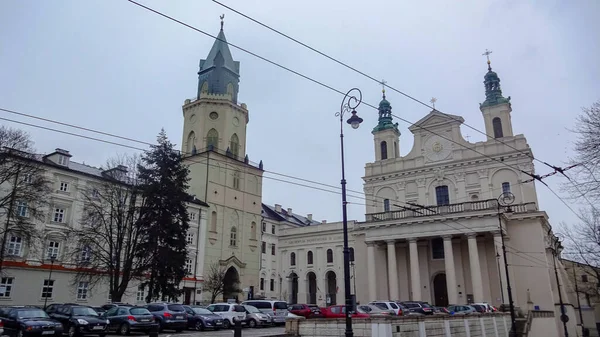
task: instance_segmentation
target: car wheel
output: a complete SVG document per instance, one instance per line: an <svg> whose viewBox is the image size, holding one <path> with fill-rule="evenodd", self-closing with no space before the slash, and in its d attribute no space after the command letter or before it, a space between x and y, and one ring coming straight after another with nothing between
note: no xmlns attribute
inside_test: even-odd
<svg viewBox="0 0 600 337"><path fill-rule="evenodd" d="M75 337L77 335L77 331L75 326L70 326L68 330L68 336L71 337Z"/></svg>
<svg viewBox="0 0 600 337"><path fill-rule="evenodd" d="M229 319L224 319L223 324L223 328L225 329L229 329L231 327L231 323L230 323Z"/></svg>
<svg viewBox="0 0 600 337"><path fill-rule="evenodd" d="M119 334L124 335L129 335L130 333L130 328L128 324L124 323L119 327Z"/></svg>
<svg viewBox="0 0 600 337"><path fill-rule="evenodd" d="M195 325L195 330L199 331L203 331L204 329L204 325L202 321L200 320L198 320Z"/></svg>
<svg viewBox="0 0 600 337"><path fill-rule="evenodd" d="M257 323L256 320L252 319L248 321L248 326L251 328L255 328L257 327Z"/></svg>

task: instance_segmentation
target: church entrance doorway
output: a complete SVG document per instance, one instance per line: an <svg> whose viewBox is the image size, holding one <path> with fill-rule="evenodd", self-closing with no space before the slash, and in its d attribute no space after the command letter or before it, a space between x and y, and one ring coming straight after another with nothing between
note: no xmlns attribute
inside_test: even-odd
<svg viewBox="0 0 600 337"><path fill-rule="evenodd" d="M434 277L433 282L434 302L433 300L435 306L440 306L444 307L448 306L448 298L446 278L446 273L439 273Z"/></svg>
<svg viewBox="0 0 600 337"><path fill-rule="evenodd" d="M297 274L293 273L289 276L291 284L290 291L291 291L289 303L292 304L297 304L298 300L298 278Z"/></svg>
<svg viewBox="0 0 600 337"><path fill-rule="evenodd" d="M328 271L326 274L327 293L326 296L326 305L328 306L332 305L336 305L337 283L336 274L332 271Z"/></svg>
<svg viewBox="0 0 600 337"><path fill-rule="evenodd" d="M229 299L233 299L238 300L238 293L240 292L239 281L240 283L238 271L233 267L228 268L225 274L223 285L223 300L225 303Z"/></svg>
<svg viewBox="0 0 600 337"><path fill-rule="evenodd" d="M309 272L307 275L308 285L308 289L307 293L308 293L307 303L310 304L316 304L317 292L317 283L316 276L314 272Z"/></svg>

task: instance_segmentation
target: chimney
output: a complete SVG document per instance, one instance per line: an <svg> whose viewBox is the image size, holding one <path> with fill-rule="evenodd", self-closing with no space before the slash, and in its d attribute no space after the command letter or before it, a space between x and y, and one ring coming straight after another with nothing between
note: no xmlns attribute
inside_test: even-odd
<svg viewBox="0 0 600 337"><path fill-rule="evenodd" d="M292 215L292 208L288 208L287 211L288 215Z"/></svg>
<svg viewBox="0 0 600 337"><path fill-rule="evenodd" d="M275 204L275 211L279 213L281 213L282 209L280 204Z"/></svg>
<svg viewBox="0 0 600 337"><path fill-rule="evenodd" d="M310 221L314 220L313 219L312 214L307 214L307 219Z"/></svg>
<svg viewBox="0 0 600 337"><path fill-rule="evenodd" d="M327 222L327 220L322 220L322 224L326 224Z"/></svg>

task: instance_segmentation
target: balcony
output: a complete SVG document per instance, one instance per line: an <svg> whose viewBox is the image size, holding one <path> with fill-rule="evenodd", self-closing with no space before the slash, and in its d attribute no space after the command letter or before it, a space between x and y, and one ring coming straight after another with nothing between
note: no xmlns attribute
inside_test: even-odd
<svg viewBox="0 0 600 337"><path fill-rule="evenodd" d="M487 199L489 200L476 201L445 205L441 206L425 206L425 208L417 209L413 206L407 205L405 210L396 210L385 212L366 214L366 222L375 222L420 217L426 217L466 212L489 211L496 213L498 206L498 201L495 199ZM510 205L513 213L525 213L539 210L537 209L536 203L532 202L527 203Z"/></svg>

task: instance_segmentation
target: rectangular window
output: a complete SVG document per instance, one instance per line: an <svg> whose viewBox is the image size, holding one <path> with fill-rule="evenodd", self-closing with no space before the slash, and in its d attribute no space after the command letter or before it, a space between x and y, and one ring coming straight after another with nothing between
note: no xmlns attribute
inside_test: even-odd
<svg viewBox="0 0 600 337"><path fill-rule="evenodd" d="M188 245L192 245L194 241L194 233L188 233L186 239L186 241Z"/></svg>
<svg viewBox="0 0 600 337"><path fill-rule="evenodd" d="M197 213L193 212L190 212L189 215L189 220L196 220Z"/></svg>
<svg viewBox="0 0 600 337"><path fill-rule="evenodd" d="M444 259L445 255L444 254L444 245L443 238L436 238L431 240L432 258L433 259Z"/></svg>
<svg viewBox="0 0 600 337"><path fill-rule="evenodd" d="M91 194L92 198L95 199L99 199L100 197L100 193L98 189L94 188L93 187Z"/></svg>
<svg viewBox="0 0 600 337"><path fill-rule="evenodd" d="M443 185L445 186L440 186L436 187L436 196L437 204L438 206L449 205L449 197L448 186Z"/></svg>
<svg viewBox="0 0 600 337"><path fill-rule="evenodd" d="M28 211L27 202L18 202L17 205L17 215L21 217L27 217L28 215Z"/></svg>
<svg viewBox="0 0 600 337"><path fill-rule="evenodd" d="M88 297L88 290L89 282L79 282L77 290L77 300L86 300Z"/></svg>
<svg viewBox="0 0 600 337"><path fill-rule="evenodd" d="M274 244L272 244L271 249L271 255L275 256L276 255L275 253L276 249L276 245Z"/></svg>
<svg viewBox="0 0 600 337"><path fill-rule="evenodd" d="M14 281L14 278L10 277L2 277L0 281L0 292L0 298L10 298ZM1 291L2 290L4 290L4 292Z"/></svg>
<svg viewBox="0 0 600 337"><path fill-rule="evenodd" d="M274 288L275 281L274 279L270 279L270 291L274 291L274 290L275 286Z"/></svg>
<svg viewBox="0 0 600 337"><path fill-rule="evenodd" d="M53 220L54 222L63 223L65 219L65 209L61 208L55 208L53 216Z"/></svg>
<svg viewBox="0 0 600 337"><path fill-rule="evenodd" d="M588 275L581 275L581 282L586 283L588 282Z"/></svg>
<svg viewBox="0 0 600 337"><path fill-rule="evenodd" d="M43 282L42 292L41 297L44 298L52 298L53 294L53 289L55 281L56 280L51 280L45 279Z"/></svg>
<svg viewBox="0 0 600 337"><path fill-rule="evenodd" d="M260 290L264 290L264 280L265 282L264 278L261 278L260 281Z"/></svg>
<svg viewBox="0 0 600 337"><path fill-rule="evenodd" d="M510 193L511 191L511 187L509 182L503 182L502 185L502 191L503 195L505 193Z"/></svg>
<svg viewBox="0 0 600 337"><path fill-rule="evenodd" d="M84 263L89 263L91 259L91 247L89 246L83 246L81 252L81 262Z"/></svg>
<svg viewBox="0 0 600 337"><path fill-rule="evenodd" d="M66 156L59 155L58 158L58 164L60 165L67 166L68 162L68 160Z"/></svg>
<svg viewBox="0 0 600 337"><path fill-rule="evenodd" d="M68 192L69 188L69 184L66 182L60 182L60 185L59 190L63 192Z"/></svg>
<svg viewBox="0 0 600 337"><path fill-rule="evenodd" d="M390 200L388 199L384 199L383 203L384 207L384 212L389 212L390 210Z"/></svg>
<svg viewBox="0 0 600 337"><path fill-rule="evenodd" d="M263 241L261 245L261 252L262 254L266 254L266 242Z"/></svg>
<svg viewBox="0 0 600 337"><path fill-rule="evenodd" d="M271 233L274 234L275 234L275 225L272 225L271 229Z"/></svg>
<svg viewBox="0 0 600 337"><path fill-rule="evenodd" d="M233 177L233 188L237 190L241 189L240 188L240 173L238 172L234 172Z"/></svg>
<svg viewBox="0 0 600 337"><path fill-rule="evenodd" d="M22 178L22 182L28 184L32 182L32 176L31 174L27 174Z"/></svg>
<svg viewBox="0 0 600 337"><path fill-rule="evenodd" d="M144 287L143 285L139 285L137 291L136 296L136 300L137 302L141 302L145 301L145 292Z"/></svg>
<svg viewBox="0 0 600 337"><path fill-rule="evenodd" d="M193 270L192 271L193 263L192 259L186 259L185 264L185 269L187 274L190 275L192 274Z"/></svg>
<svg viewBox="0 0 600 337"><path fill-rule="evenodd" d="M266 224L264 221L262 224L262 231L263 233L266 232Z"/></svg>
<svg viewBox="0 0 600 337"><path fill-rule="evenodd" d="M22 244L22 238L18 236L10 236L8 244L7 253L7 255L12 256L21 256Z"/></svg>
<svg viewBox="0 0 600 337"><path fill-rule="evenodd" d="M49 241L47 251L46 257L50 259L51 258L53 257L56 258L58 257L59 251L60 243L56 241Z"/></svg>

